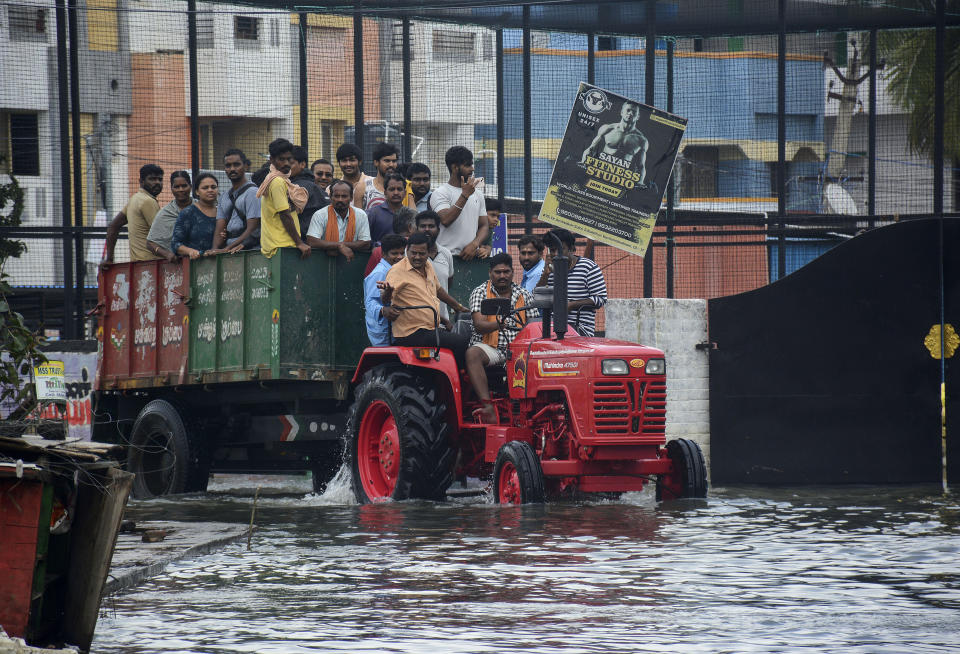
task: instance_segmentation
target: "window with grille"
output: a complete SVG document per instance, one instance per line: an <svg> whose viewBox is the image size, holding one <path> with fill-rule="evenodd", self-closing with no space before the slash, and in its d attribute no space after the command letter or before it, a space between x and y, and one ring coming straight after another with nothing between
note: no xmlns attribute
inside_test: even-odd
<svg viewBox="0 0 960 654"><path fill-rule="evenodd" d="M38 113L0 113L0 172L6 172L22 176L38 176L40 172Z"/></svg>
<svg viewBox="0 0 960 654"><path fill-rule="evenodd" d="M273 47L280 47L282 23L281 19L270 19L270 26L271 31L270 38L270 45Z"/></svg>
<svg viewBox="0 0 960 654"><path fill-rule="evenodd" d="M197 45L198 49L211 49L215 47L214 28L214 15L207 13L202 13L198 12L196 17Z"/></svg>
<svg viewBox="0 0 960 654"><path fill-rule="evenodd" d="M488 61L493 60L495 56L494 38L492 34L485 34L482 39L482 56L483 60Z"/></svg>
<svg viewBox="0 0 960 654"><path fill-rule="evenodd" d="M256 17L240 16L235 16L234 21L234 36L238 43L247 42L253 42L258 40L258 25L259 21Z"/></svg>
<svg viewBox="0 0 960 654"><path fill-rule="evenodd" d="M432 32L433 61L464 63L471 63L476 60L475 47L476 34L472 32L463 32L437 29Z"/></svg>
<svg viewBox="0 0 960 654"><path fill-rule="evenodd" d="M38 41L42 42L47 40L47 9L28 6L9 5L7 13L9 29L9 36L11 41Z"/></svg>

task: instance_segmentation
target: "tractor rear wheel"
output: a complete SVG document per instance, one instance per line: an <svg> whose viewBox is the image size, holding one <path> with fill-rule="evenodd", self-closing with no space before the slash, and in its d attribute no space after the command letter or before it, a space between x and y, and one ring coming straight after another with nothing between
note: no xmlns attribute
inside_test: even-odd
<svg viewBox="0 0 960 654"><path fill-rule="evenodd" d="M494 483L494 495L496 503L507 504L543 503L545 495L543 474L539 459L530 443L519 441L511 441L501 447L496 460L493 477Z"/></svg>
<svg viewBox="0 0 960 654"><path fill-rule="evenodd" d="M448 425L445 418L446 408L435 387L425 375L409 372L400 365L379 365L367 372L358 388L347 418L348 460L351 466L353 490L360 503L388 500L422 499L443 500L452 481L456 453L450 442Z"/></svg>
<svg viewBox="0 0 960 654"><path fill-rule="evenodd" d="M158 399L150 402L141 410L132 428L127 458L127 469L135 474L132 492L135 498L144 499L173 494L206 490L209 473L209 464L203 455L196 424L192 421L188 410L165 400Z"/></svg>
<svg viewBox="0 0 960 654"><path fill-rule="evenodd" d="M672 472L658 476L656 487L656 501L684 498L704 498L707 494L707 481L706 468L701 448L696 442L686 439L677 439L668 442L666 447L667 457L672 461Z"/></svg>

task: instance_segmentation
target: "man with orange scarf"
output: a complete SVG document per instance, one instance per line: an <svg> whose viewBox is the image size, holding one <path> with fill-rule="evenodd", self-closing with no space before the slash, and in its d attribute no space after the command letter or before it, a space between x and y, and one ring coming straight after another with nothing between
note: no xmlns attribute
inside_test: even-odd
<svg viewBox="0 0 960 654"><path fill-rule="evenodd" d="M311 220L307 233L306 242L312 247L324 250L330 256L343 255L349 262L357 251L370 250L371 240L367 215L364 211L351 205L352 185L348 182L339 179L328 188L331 203L315 212Z"/></svg>
<svg viewBox="0 0 960 654"><path fill-rule="evenodd" d="M529 291L513 282L514 271L512 257L505 252L489 258L490 279L473 290L469 302L473 325L473 332L466 355L466 369L475 392L482 405L480 415L482 422L495 424L499 422L497 410L490 400L489 385L485 370L486 366L501 366L505 365L510 344L525 325L532 319L539 317L538 309L524 309L499 324L495 316L484 316L481 312L481 304L484 299L509 298L512 309L520 309L531 304L533 298Z"/></svg>
<svg viewBox="0 0 960 654"><path fill-rule="evenodd" d="M297 247L303 259L311 254L311 248L301 240L298 213L305 207L308 197L307 191L301 187L290 182L289 175L293 161L293 144L285 139L279 138L269 144L270 164L269 173L257 191L261 204L261 250L264 257L272 258L280 247Z"/></svg>

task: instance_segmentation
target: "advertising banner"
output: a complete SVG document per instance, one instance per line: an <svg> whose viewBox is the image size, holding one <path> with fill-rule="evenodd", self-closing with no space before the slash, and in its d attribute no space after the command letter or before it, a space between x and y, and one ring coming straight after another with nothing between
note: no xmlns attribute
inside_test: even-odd
<svg viewBox="0 0 960 654"><path fill-rule="evenodd" d="M646 251L688 120L588 84L581 82L570 116L539 217L543 221L595 240L642 256Z"/></svg>

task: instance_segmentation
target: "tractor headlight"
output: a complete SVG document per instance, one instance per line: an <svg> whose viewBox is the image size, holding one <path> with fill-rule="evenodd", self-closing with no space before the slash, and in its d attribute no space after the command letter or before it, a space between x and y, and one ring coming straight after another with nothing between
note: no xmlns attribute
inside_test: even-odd
<svg viewBox="0 0 960 654"><path fill-rule="evenodd" d="M629 371L628 365L626 361L621 359L607 359L602 361L601 369L603 375L627 375Z"/></svg>
<svg viewBox="0 0 960 654"><path fill-rule="evenodd" d="M665 359L649 359L646 364L646 374L661 375L665 373Z"/></svg>

